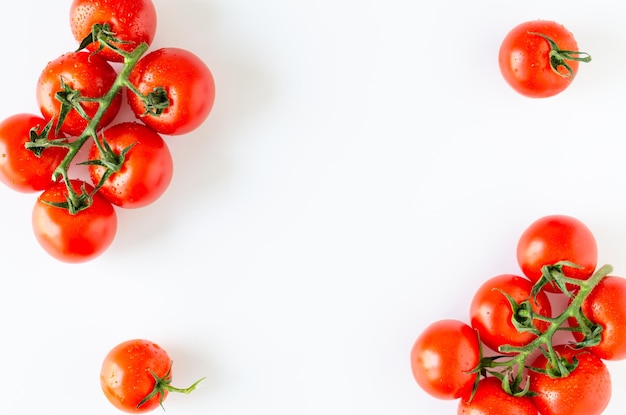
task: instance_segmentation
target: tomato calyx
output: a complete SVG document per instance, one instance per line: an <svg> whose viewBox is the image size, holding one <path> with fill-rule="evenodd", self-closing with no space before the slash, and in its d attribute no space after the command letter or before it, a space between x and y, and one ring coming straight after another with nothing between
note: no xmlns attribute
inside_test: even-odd
<svg viewBox="0 0 626 415"><path fill-rule="evenodd" d="M588 346L596 345L601 341L602 326L589 320L582 310L583 302L593 290L613 269L610 265L604 265L585 281L567 277L561 272L564 266L576 267L578 265L565 261L542 267L542 277L535 283L528 300L518 303L509 295L503 292L508 299L513 311L512 322L519 331L531 331L537 337L525 346L501 345L496 352L503 353L492 356L483 356L481 350L481 358L477 367L471 373L479 373L482 377L495 376L502 381L502 388L509 394L515 396L528 396L534 394L529 389L528 370L545 374L553 378L567 377L576 369L578 362L575 357L570 361L558 354L553 343L553 336L560 331L575 331L583 333L583 339L567 345L573 349L581 349ZM567 308L556 317L546 317L535 312L528 301L539 293L548 284L556 284L571 300ZM542 353L547 359L546 367L533 367L529 362L538 352ZM548 327L542 331L535 325L534 320L548 323ZM578 326L572 328L567 324L570 319L576 319Z"/></svg>
<svg viewBox="0 0 626 415"><path fill-rule="evenodd" d="M50 140L50 135L53 125L53 120L50 120L39 133L40 126L32 128L29 132L29 140L24 144L25 148L31 151L36 157L40 157L45 149L56 146L57 147L63 146L66 141L65 139L61 138Z"/></svg>
<svg viewBox="0 0 626 415"><path fill-rule="evenodd" d="M113 43L124 44L130 43L117 38L115 33L107 22L103 24L98 23L93 25L91 32L82 40L77 49L79 51L84 49L91 44L95 42L98 42L98 48L92 53L94 54L108 47L114 50L116 53L124 55L124 51L116 47Z"/></svg>
<svg viewBox="0 0 626 415"><path fill-rule="evenodd" d="M536 335L540 335L541 333L539 329L535 326L533 321L535 314L532 303L530 298L518 303L510 294L500 289L494 289L506 297L512 310L512 314L511 321L518 332L530 332ZM533 297L536 301L536 296Z"/></svg>
<svg viewBox="0 0 626 415"><path fill-rule="evenodd" d="M80 189L80 192L76 192L71 185L67 185L67 191L64 202L55 202L44 200L42 202L50 206L58 208L66 209L70 214L74 215L90 207L93 201L93 196L96 192L89 192L86 187L86 183L83 183Z"/></svg>
<svg viewBox="0 0 626 415"><path fill-rule="evenodd" d="M562 269L565 267L581 269L582 267L569 261L560 261L550 265L544 265L541 270L542 274L533 287L531 293L531 295L535 298L542 289L547 285L557 288L563 293L572 299L573 295L567 285L569 283L577 281L567 277Z"/></svg>
<svg viewBox="0 0 626 415"><path fill-rule="evenodd" d="M186 388L178 388L171 386L172 379L171 372L171 363L167 372L163 377L159 377L154 371L150 369L149 372L153 377L155 381L155 385L152 391L137 404L136 408L138 409L157 395L159 396L159 404L163 409L163 401L165 397L165 391L188 394L195 390L198 384L207 378L205 377L199 379L190 386Z"/></svg>
<svg viewBox="0 0 626 415"><path fill-rule="evenodd" d="M550 67L555 74L561 77L572 79L574 76L574 72L570 65L566 61L575 61L587 63L591 61L591 55L585 52L566 50L561 50L556 42L548 36L538 32L527 32L530 34L539 36L545 39L548 43L550 47L549 57ZM566 72L561 71L560 68L564 68Z"/></svg>
<svg viewBox="0 0 626 415"><path fill-rule="evenodd" d="M122 149L119 154L115 153L115 152L107 141L103 132L101 141L98 137L94 137L94 142L100 154L100 158L89 160L78 164L83 165L96 165L104 167L106 170L99 182L95 187L95 191L99 190L110 176L114 173L118 172L124 164L127 153L138 143L135 142Z"/></svg>

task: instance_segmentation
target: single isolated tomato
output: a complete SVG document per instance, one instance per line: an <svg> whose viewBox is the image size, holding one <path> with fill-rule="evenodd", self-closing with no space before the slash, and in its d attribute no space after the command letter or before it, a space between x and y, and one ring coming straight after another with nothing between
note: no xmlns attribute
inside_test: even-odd
<svg viewBox="0 0 626 415"><path fill-rule="evenodd" d="M588 279L594 272L597 266L598 254L597 244L594 236L588 227L578 219L564 215L549 215L541 218L532 223L522 234L517 244L517 261L523 273L534 283L541 278L543 265L552 265L561 261L567 261L577 265L581 268L565 266L562 272L568 277L583 280ZM550 284L544 287L549 292L560 292Z"/></svg>
<svg viewBox="0 0 626 415"><path fill-rule="evenodd" d="M410 352L410 362L413 375L417 383L425 392L438 399L450 400L459 398L472 389L477 376L477 373L469 373L478 366L480 359L480 347L477 333L472 327L458 320L447 319L435 322L430 325L419 335Z"/></svg>
<svg viewBox="0 0 626 415"><path fill-rule="evenodd" d="M88 122L76 109L73 105L80 106L88 118L93 118L99 107L99 103L81 100L81 98L93 99L100 98L108 92L116 81L117 74L114 68L105 60L88 52L69 52L48 63L40 75L37 85L37 101L44 117L47 121L53 118L57 121L63 105L67 105L70 109L59 131L71 136L78 136L87 128ZM120 109L122 96L120 92L113 100L101 119L98 129L106 126L115 118ZM56 98L58 92L64 97L65 104Z"/></svg>
<svg viewBox="0 0 626 415"><path fill-rule="evenodd" d="M51 147L43 149L38 157L33 151L26 148L26 143L31 142L31 135L40 136L44 131L47 123L42 117L32 114L22 113L11 116L0 122L0 181L16 191L27 193L41 191L56 183L51 177L54 171L64 158L68 150L60 147ZM56 138L52 129L46 137L50 140Z"/></svg>
<svg viewBox="0 0 626 415"><path fill-rule="evenodd" d="M70 25L74 38L80 43L92 33L93 26L97 24L101 25L108 24L110 31L114 37L123 42L113 42L115 46L127 52L131 51L142 43L151 44L155 36L157 24L157 14L152 0L74 0L70 7ZM121 62L123 59L121 55L106 47L98 52L99 56L109 61ZM94 52L98 50L100 46L96 41L87 45L87 50Z"/></svg>
<svg viewBox="0 0 626 415"><path fill-rule="evenodd" d="M128 91L128 101L131 108L136 117L159 133L169 135L179 135L187 133L197 128L205 121L212 109L215 98L215 86L213 76L206 64L196 55L186 50L177 48L163 48L151 52L141 58L130 74L129 80L132 85L141 95ZM162 93L154 95L156 88L162 88ZM162 105L169 100L169 105Z"/></svg>
<svg viewBox="0 0 626 415"><path fill-rule="evenodd" d="M626 279L614 276L608 276L601 280L584 301L581 308L586 317L591 321L602 326L601 340L600 344L587 348L599 357L606 360L621 360L626 359ZM574 332L574 336L577 341L582 341L584 336L579 332ZM569 319L570 325L574 327L578 325L575 319Z"/></svg>
<svg viewBox="0 0 626 415"><path fill-rule="evenodd" d="M142 413L150 411L161 405L170 392L190 393L204 378L185 389L179 389L171 386L172 374L171 370L172 362L167 352L157 344L151 341L143 339L133 339L121 343L114 347L105 357L101 367L100 380L102 390L107 399L118 409L129 413Z"/></svg>
<svg viewBox="0 0 626 415"><path fill-rule="evenodd" d="M145 206L155 201L164 193L171 181L173 174L173 161L168 146L159 134L147 126L138 123L124 122L113 126L103 131L99 136L99 142L105 139L113 153L111 162L116 163L122 162L118 170L106 179L99 190L100 194L115 205L125 208L136 208ZM104 165L90 164L88 169L93 184L98 186L107 170ZM89 160L107 159L106 155L102 156L97 145L93 143L90 149ZM123 160L119 159L123 154Z"/></svg>
<svg viewBox="0 0 626 415"><path fill-rule="evenodd" d="M583 351L575 350L565 345L556 345L554 351L572 363L573 359L578 359L578 365L568 376L552 378L546 374L530 371L530 391L537 394L531 398L541 415L600 415L608 405L611 395L612 387L609 370L601 359L589 351ZM540 355L532 364L533 367L546 368L547 360L544 355Z"/></svg>
<svg viewBox="0 0 626 415"><path fill-rule="evenodd" d="M513 309L505 294L506 293L518 304L528 301L527 305L537 314L546 317L551 317L551 306L549 298L543 291L539 292L535 299L531 297L532 284L529 280L520 276L508 274L502 274L485 281L475 293L470 306L470 320L472 327L478 330L481 341L492 350L497 351L501 345L523 346L534 340L538 336L530 331L519 331L513 322L513 317L525 327L530 328L534 327L542 333L549 327L549 323L535 319L530 322L523 307L513 313Z"/></svg>
<svg viewBox="0 0 626 415"><path fill-rule="evenodd" d="M506 393L502 387L502 381L495 377L486 377L479 381L475 394L470 401L469 396L464 396L459 402L457 415L538 415L538 412L529 396L519 397L515 397Z"/></svg>
<svg viewBox="0 0 626 415"><path fill-rule="evenodd" d="M578 51L578 45L573 35L562 25L553 21L541 20L536 20L523 23L515 27L505 36L499 51L499 64L500 70L506 82L516 91L525 96L535 98L543 98L553 96L559 93L569 86L577 74L580 62L587 62L591 60L590 56L586 53Z"/></svg>
<svg viewBox="0 0 626 415"><path fill-rule="evenodd" d="M45 202L58 203L66 202L68 193L67 187L64 182L60 182L47 189L40 195L35 204L32 215L32 225L36 239L51 256L63 262L73 263L86 262L100 255L111 245L117 230L117 217L113 206L105 199L96 193L93 197L91 206L74 214L70 213L68 209L51 205ZM71 180L71 185L74 192L81 194L83 187L86 192L93 192L93 186L80 180Z"/></svg>

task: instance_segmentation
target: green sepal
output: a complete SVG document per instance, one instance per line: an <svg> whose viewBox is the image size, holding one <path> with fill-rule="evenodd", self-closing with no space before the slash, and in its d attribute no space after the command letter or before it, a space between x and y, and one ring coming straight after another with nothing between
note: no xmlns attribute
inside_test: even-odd
<svg viewBox="0 0 626 415"><path fill-rule="evenodd" d="M86 189L85 184L82 184L80 193L77 193L72 190L70 185L68 185L68 192L65 196L66 201L62 202L53 202L42 200L42 202L48 205L59 208L66 209L72 215L79 213L79 212L88 208L92 205L93 201L93 194L89 193Z"/></svg>
<svg viewBox="0 0 626 415"><path fill-rule="evenodd" d="M25 148L31 151L36 157L40 158L44 150L51 147L62 146L66 143L66 139L58 139L50 140L49 137L54 121L52 118L39 133L39 126L32 128L29 132L29 140L24 144Z"/></svg>

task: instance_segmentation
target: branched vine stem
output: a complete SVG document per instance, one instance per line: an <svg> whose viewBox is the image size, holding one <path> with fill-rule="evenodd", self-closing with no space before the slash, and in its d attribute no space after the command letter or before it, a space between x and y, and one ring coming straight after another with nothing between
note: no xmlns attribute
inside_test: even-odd
<svg viewBox="0 0 626 415"><path fill-rule="evenodd" d="M51 205L68 209L69 213L74 214L90 206L93 196L100 188L109 176L119 169L124 155L130 148L126 148L118 158L117 163L111 161L112 154L110 148L106 142L101 143L98 139L98 133L100 122L113 101L123 88L127 88L131 93L138 95L144 103L150 102L157 94L161 102L160 112L151 112L158 115L169 104L165 90L161 87L147 95L143 95L129 80L130 75L135 66L150 46L144 42L140 44L131 51L127 51L117 46L116 43L125 43L114 37L107 24L95 25L90 35L86 37L80 45L78 50L84 49L87 45L94 41L99 42L100 49L107 47L123 57L123 65L110 89L102 97L78 97L78 102L72 106L88 123L86 127L80 135L73 140L57 139L27 143L26 147L34 151L42 152L42 148L55 147L62 147L68 150L67 154L53 172L52 177L55 182L61 180L66 183L67 190L66 203L48 203ZM106 171L100 181L89 194L84 188L78 193L71 185L68 170L81 149L89 139L93 139L102 157L102 160L90 160L82 164L99 164L105 167ZM94 102L98 104L97 110L92 118L87 117L80 102ZM60 86L65 93L73 93L72 89L60 78ZM58 120L57 131L64 117L60 116ZM47 132L55 120L53 119L47 127ZM107 153L110 158L107 163Z"/></svg>
<svg viewBox="0 0 626 415"><path fill-rule="evenodd" d="M555 378L568 376L576 367L577 360L570 362L561 357L554 349L553 338L558 331L578 331L584 333L584 340L570 345L574 348L597 344L601 339L601 326L595 324L588 319L582 311L583 302L603 278L612 272L613 268L609 265L602 266L590 277L586 281L567 277L563 274L562 267L576 265L566 262L543 267L541 279L534 286L539 289L549 283L553 283L557 286L571 299L566 309L556 317L548 317L529 311L526 317L530 320L537 320L548 323L548 328L543 331L533 330L538 336L527 345L521 346L501 345L499 349L500 355L483 357L481 352L481 357L479 365L471 371L478 374L474 391L481 375L490 375L498 377L502 382L503 389L508 393L515 396L522 396L530 394L528 382L524 378L525 370L529 370L543 373ZM528 361L535 356L538 350L549 360L547 366L542 368L530 366ZM572 318L577 321L578 327L569 327L566 323ZM516 304L511 303L515 310ZM525 313L529 308L524 308Z"/></svg>

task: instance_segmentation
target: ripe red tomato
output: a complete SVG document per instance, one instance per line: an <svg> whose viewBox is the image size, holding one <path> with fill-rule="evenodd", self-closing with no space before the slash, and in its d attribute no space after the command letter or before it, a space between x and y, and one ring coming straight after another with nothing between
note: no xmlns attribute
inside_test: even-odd
<svg viewBox="0 0 626 415"><path fill-rule="evenodd" d="M169 106L163 110L159 115L155 115L140 96L129 91L128 96L129 105L137 118L158 132L167 135L178 135L187 133L199 127L208 116L213 106L215 98L215 87L212 73L203 61L193 53L179 48L162 48L149 53L141 58L130 74L129 81L141 94L146 96L152 92L158 87L164 88L169 100Z"/></svg>
<svg viewBox="0 0 626 415"><path fill-rule="evenodd" d="M413 376L420 387L429 394L439 399L449 400L459 398L472 389L477 375L469 372L476 368L480 359L479 341L476 331L466 324L457 320L441 320L431 324L418 337L411 350L410 359Z"/></svg>
<svg viewBox="0 0 626 415"><path fill-rule="evenodd" d="M123 342L113 348L106 356L102 364L100 376L101 387L106 397L117 408L128 413L141 413L150 411L158 407L168 394L168 390L164 388L153 396L149 400L138 406L142 401L154 391L157 383L151 371L159 378L169 382L171 378L171 360L166 351L156 344L148 340L136 339Z"/></svg>
<svg viewBox="0 0 626 415"><path fill-rule="evenodd" d="M113 241L117 228L117 216L113 207L106 199L95 193L91 206L73 215L66 209L50 205L44 202L60 203L65 202L68 192L65 182L60 182L45 190L36 201L32 215L32 223L35 236L45 251L58 260L70 263L84 262L92 259L103 253ZM71 185L75 192L80 193L83 185L88 192L94 190L92 186L79 180L71 180Z"/></svg>
<svg viewBox="0 0 626 415"><path fill-rule="evenodd" d="M42 117L35 115L22 113L11 116L0 122L0 180L12 189L22 192L30 192L41 191L53 184L52 173L61 162L67 153L67 149L58 147L52 147L44 149L40 157L31 151L25 148L25 144L30 141L31 130L40 135L47 124ZM55 139L54 131L49 131L48 139Z"/></svg>
<svg viewBox="0 0 626 415"><path fill-rule="evenodd" d="M79 92L81 97L88 98L100 98L110 90L117 77L115 69L105 60L88 52L69 52L48 63L38 79L37 88L37 100L41 111L45 119L49 120L53 118L58 119L62 104L55 96L58 92L65 93L62 83ZM88 121L79 114L75 109L71 109L61 127L60 131L71 136L79 136L88 125ZM106 126L114 119L120 110L122 96L120 92L111 103L100 122L99 128ZM79 104L90 119L94 116L99 106L97 102L83 102ZM69 92L70 99L73 94Z"/></svg>
<svg viewBox="0 0 626 415"><path fill-rule="evenodd" d="M141 43L151 44L155 35L157 24L157 14L153 2L149 0L73 0L70 9L70 26L75 39L80 43L90 34L95 24L108 24L115 37L125 43L114 43L116 47L129 52ZM107 60L120 62L124 59L118 54L106 48L99 51L98 55ZM91 43L86 47L91 53L99 49L98 43Z"/></svg>
<svg viewBox="0 0 626 415"><path fill-rule="evenodd" d="M499 52L499 64L501 72L506 82L517 92L528 97L538 98L549 97L559 93L569 86L578 72L579 60L589 61L590 57L585 53L577 53L578 45L572 34L562 25L552 21L536 20L523 23L515 27L507 34L502 43ZM555 47L559 53L555 55ZM551 40L556 45L551 45Z"/></svg>
<svg viewBox="0 0 626 415"><path fill-rule="evenodd" d="M599 357L606 360L621 360L626 359L626 279L613 276L607 276L598 284L584 301L581 309L587 318L593 322L602 326L602 341L596 346L589 347L589 350ZM574 331L574 337L580 342L583 338L582 333ZM574 318L569 320L571 326L578 326Z"/></svg>
<svg viewBox="0 0 626 415"><path fill-rule="evenodd" d="M99 191L101 195L115 205L126 208L136 208L145 206L155 201L164 193L171 181L173 173L173 161L168 146L159 134L147 126L137 123L125 122L113 126L105 130L100 136L100 140L104 137L112 150L118 157L126 147L133 146L124 154L124 161L119 170L108 177ZM93 185L98 185L106 171L104 166L92 164L88 168ZM101 157L98 148L95 143L90 147L89 159L94 160Z"/></svg>
<svg viewBox="0 0 626 415"><path fill-rule="evenodd" d="M533 223L522 233L517 246L517 260L524 274L534 283L541 277L543 265L551 265L561 261L568 261L576 264L582 268L563 267L563 272L567 277L585 280L591 276L596 268L598 256L597 244L594 236L587 226L579 220L569 216L561 215L551 215L539 219ZM551 285L546 285L546 291L557 292L560 291Z"/></svg>
<svg viewBox="0 0 626 415"><path fill-rule="evenodd" d="M497 377L487 377L480 380L475 394L470 402L469 396L463 397L459 402L457 415L538 415L537 409L534 405L529 397L515 397L506 393L502 387L502 383Z"/></svg>
<svg viewBox="0 0 626 415"><path fill-rule="evenodd" d="M532 397L533 402L542 415L598 415L602 413L608 404L611 396L612 387L609 371L600 358L588 351L577 351L565 345L559 345L554 347L557 353L571 362L574 357L579 361L578 366L565 378L552 378L545 374L530 371L530 391L538 394ZM545 368L547 361L545 355L541 355L532 363L533 367Z"/></svg>
<svg viewBox="0 0 626 415"><path fill-rule="evenodd" d="M507 298L503 292L511 296L518 304L529 299L531 306L535 313L551 318L551 307L550 300L542 290L537 296L536 301L531 297L532 283L527 279L516 275L504 274L492 278L483 283L474 295L470 307L470 323L479 332L481 341L491 349L497 351L500 345L524 346L535 339L537 335L528 331L520 332L512 322L513 311ZM549 324L535 319L532 323L542 332L548 328ZM523 319L520 315L517 320Z"/></svg>

